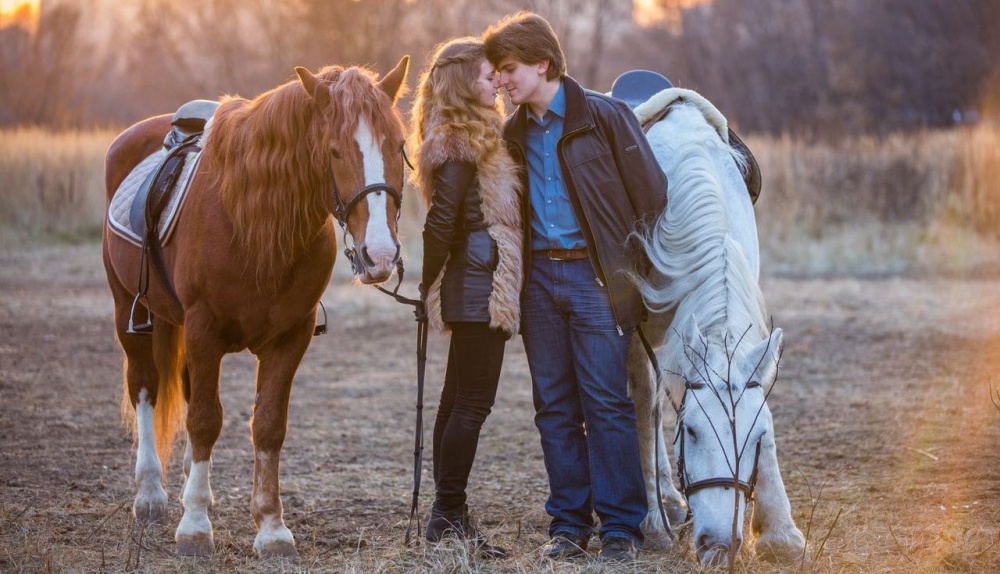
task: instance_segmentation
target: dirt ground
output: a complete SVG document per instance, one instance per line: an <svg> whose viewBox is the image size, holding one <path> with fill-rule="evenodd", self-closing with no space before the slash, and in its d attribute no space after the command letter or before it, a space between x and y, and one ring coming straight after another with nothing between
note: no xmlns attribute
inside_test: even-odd
<svg viewBox="0 0 1000 574"><path fill-rule="evenodd" d="M253 357L230 355L223 364L222 396L226 422L213 458L215 557L200 560L174 556L173 533L180 516L181 471L178 460L170 467L167 488L173 499L168 524L142 529L131 519L134 461L130 436L120 426L121 356L112 331L112 305L96 245L0 253L0 572L398 572L402 571L567 572L598 571L594 562L550 563L536 557L546 537L545 479L530 401L530 385L520 339L510 341L498 402L486 425L472 479L470 505L495 540L511 550L511 559L492 563L471 562L459 551L402 548L412 484L415 383L414 324L411 312L371 288L352 285L339 274L323 298L330 316L330 334L315 339L301 366L293 389L289 430L281 462L286 520L298 540L299 563L256 560L252 550L254 530L248 507L252 460L248 429L253 390ZM1000 275L993 277L763 277L763 289L776 325L786 330L786 345L778 385L770 396L782 469L797 523L808 538L812 565L769 566L744 551L739 570L750 572L1000 572L1000 413L990 400L1000 382ZM632 572L698 572L688 538L682 537L673 550L646 554ZM446 339L431 336L427 377L427 438L443 373ZM421 508L425 516L432 496L429 463L424 465ZM403 290L416 291L409 279Z"/></svg>

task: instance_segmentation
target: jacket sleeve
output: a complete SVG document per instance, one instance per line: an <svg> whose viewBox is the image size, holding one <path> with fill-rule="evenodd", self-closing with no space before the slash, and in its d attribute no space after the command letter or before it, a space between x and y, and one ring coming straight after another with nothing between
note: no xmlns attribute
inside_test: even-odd
<svg viewBox="0 0 1000 574"><path fill-rule="evenodd" d="M652 225L666 206L668 184L666 176L659 165L635 115L624 103L617 102L606 117L606 129L617 166L630 202L638 218L637 224L644 226Z"/></svg>
<svg viewBox="0 0 1000 574"><path fill-rule="evenodd" d="M446 262L459 222L465 197L476 173L476 164L467 161L449 160L434 169L432 181L431 203L426 216L423 233L423 254L422 285L425 290L429 288L440 273Z"/></svg>

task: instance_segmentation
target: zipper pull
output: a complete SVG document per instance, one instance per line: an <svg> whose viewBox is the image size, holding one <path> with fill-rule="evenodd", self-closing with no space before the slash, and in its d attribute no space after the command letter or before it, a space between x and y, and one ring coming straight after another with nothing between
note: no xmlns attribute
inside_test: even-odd
<svg viewBox="0 0 1000 574"><path fill-rule="evenodd" d="M616 325L616 328L619 336L623 336L623 330L620 325Z"/></svg>
<svg viewBox="0 0 1000 574"><path fill-rule="evenodd" d="M595 275L595 280L600 287L605 287L604 283L601 281L600 277L596 277Z"/></svg>

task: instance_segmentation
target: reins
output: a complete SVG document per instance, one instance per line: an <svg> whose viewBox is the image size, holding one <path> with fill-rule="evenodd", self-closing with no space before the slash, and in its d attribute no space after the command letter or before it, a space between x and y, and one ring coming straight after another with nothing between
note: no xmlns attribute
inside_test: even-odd
<svg viewBox="0 0 1000 574"><path fill-rule="evenodd" d="M661 408L659 396L662 381L662 377L658 361L652 348L640 326L637 326L637 332L653 368L656 379L656 385L653 403L655 404L654 411L654 434L655 438L654 449L654 460L657 506L660 517L669 538L674 540L675 536L663 508L662 500L660 466L660 438L662 433Z"/></svg>
<svg viewBox="0 0 1000 574"><path fill-rule="evenodd" d="M422 469L423 435L423 409L424 383L429 325L423 301L406 297L398 293L404 278L404 268L401 256L397 250L396 268L397 280L395 288L391 291L380 285L373 285L379 291L388 295L399 303L414 307L414 314L418 324L416 334L417 384L416 409L414 439L413 487L410 512L404 536L404 544L409 545L418 508ZM363 268L363 256L360 262L354 245L346 246L346 237L349 233L346 227L348 215L355 205L363 198L372 193L380 194L384 191L394 199L397 210L395 223L397 228L401 212L402 196L400 192L386 183L379 183L364 187L346 203L340 198L336 183L331 174L334 215L343 230L345 247L344 253L351 263L354 274L358 274ZM412 170L414 169L403 146L401 150L404 162Z"/></svg>
<svg viewBox="0 0 1000 574"><path fill-rule="evenodd" d="M404 270L401 257L397 262L398 281L392 292L379 285L373 286L378 290L394 298L397 302L414 307L414 314L418 323L416 341L417 371L417 382L416 415L414 437L414 453L413 487L410 512L404 536L404 544L409 545L411 537L413 524L417 514L422 470L423 432L423 409L424 379L427 353L428 321L424 304L421 300L408 298L397 293L403 281Z"/></svg>

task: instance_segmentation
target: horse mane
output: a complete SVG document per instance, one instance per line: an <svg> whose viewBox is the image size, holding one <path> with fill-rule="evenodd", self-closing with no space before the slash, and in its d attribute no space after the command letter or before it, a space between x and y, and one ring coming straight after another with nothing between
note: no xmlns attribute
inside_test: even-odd
<svg viewBox="0 0 1000 574"><path fill-rule="evenodd" d="M248 255L248 264L254 265L258 280L277 279L276 274L293 260L298 249L314 238L317 229L329 216L331 189L330 146L353 145L353 137L361 117L366 120L375 137L402 139L402 121L390 98L375 83L378 75L364 68L328 66L316 76L332 87L329 111L319 110L298 79L293 79L250 100L236 96L222 97L205 142L205 152L224 207L233 225L235 238Z"/></svg>
<svg viewBox="0 0 1000 574"><path fill-rule="evenodd" d="M731 335L740 338L748 328L747 341L756 342L766 337L768 332L763 296L742 248L732 236L726 210L724 190L726 162L733 162L733 168L744 160L737 151L725 144L696 108L687 103L675 106L666 120L682 124L661 141L655 141L655 128L648 134L655 149L669 147L669 152L656 154L669 178L670 195L667 208L645 236L639 238L652 264L652 272L645 278L633 277L647 307L653 312L676 311L667 337L679 331L685 320L694 315L703 334L709 338ZM670 364L681 365L687 351L682 345L668 345Z"/></svg>

